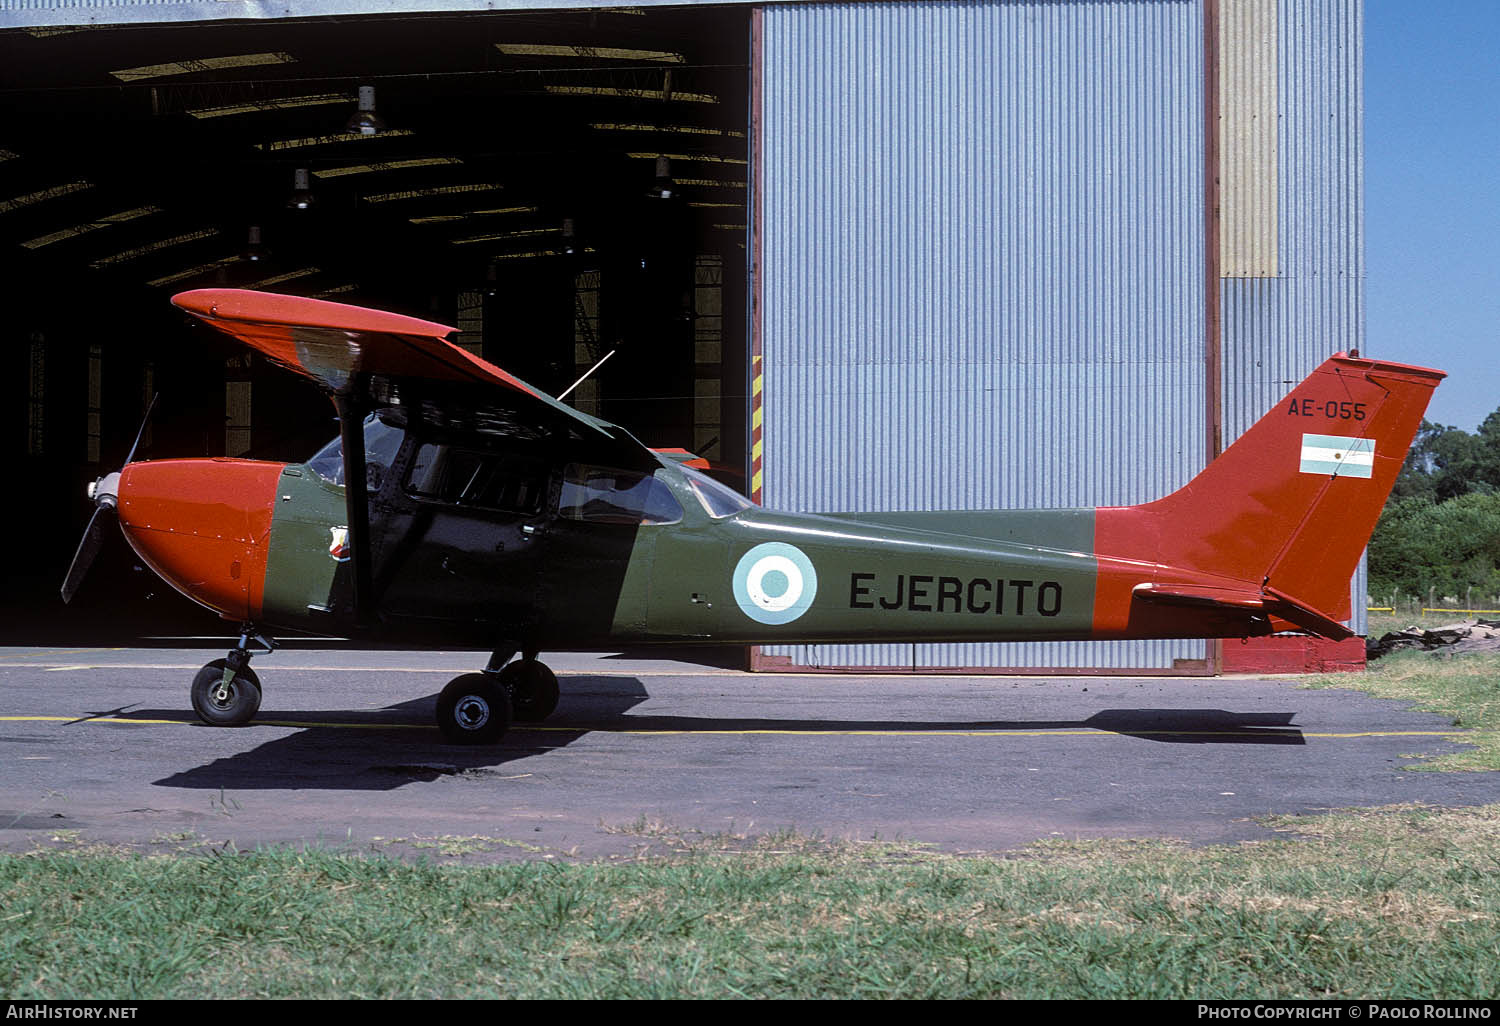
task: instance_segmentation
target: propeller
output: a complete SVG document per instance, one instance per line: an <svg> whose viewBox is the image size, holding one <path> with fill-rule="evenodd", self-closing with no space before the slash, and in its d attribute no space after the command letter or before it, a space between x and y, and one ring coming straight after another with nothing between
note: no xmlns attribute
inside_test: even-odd
<svg viewBox="0 0 1500 1026"><path fill-rule="evenodd" d="M65 603L71 602L88 570L102 548L107 521L117 517L119 470L102 476L88 485L87 494L95 503L94 510L61 588L61 597ZM132 463L160 394L153 396L128 455L121 467Z"/></svg>

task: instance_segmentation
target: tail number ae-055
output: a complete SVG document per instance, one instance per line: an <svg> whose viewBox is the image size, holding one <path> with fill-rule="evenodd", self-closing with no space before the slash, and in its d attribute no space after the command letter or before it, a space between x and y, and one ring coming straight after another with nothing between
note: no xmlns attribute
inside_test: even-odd
<svg viewBox="0 0 1500 1026"><path fill-rule="evenodd" d="M1302 398L1293 397L1289 401L1287 415L1309 417L1320 416L1330 419L1362 421L1366 419L1368 404L1364 402L1356 402L1345 400Z"/></svg>

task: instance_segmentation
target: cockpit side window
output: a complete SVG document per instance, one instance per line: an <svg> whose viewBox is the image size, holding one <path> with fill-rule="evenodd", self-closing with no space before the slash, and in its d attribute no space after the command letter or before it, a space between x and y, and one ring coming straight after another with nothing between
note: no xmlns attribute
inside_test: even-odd
<svg viewBox="0 0 1500 1026"><path fill-rule="evenodd" d="M683 511L667 485L652 476L624 470L570 463L565 469L558 514L563 519L596 523L628 525L654 525L676 523L682 519Z"/></svg>
<svg viewBox="0 0 1500 1026"><path fill-rule="evenodd" d="M547 492L548 476L545 467L526 460L501 454L461 449L434 443L422 443L413 457L404 487L409 495L428 501L533 515L541 511Z"/></svg>
<svg viewBox="0 0 1500 1026"><path fill-rule="evenodd" d="M404 428L397 424L383 419L378 412L368 415L364 422L364 436L367 471L367 483L373 490L378 489L379 483L394 462L404 436ZM336 437L308 460L306 465L326 481L336 485L344 485L344 468L341 437Z"/></svg>

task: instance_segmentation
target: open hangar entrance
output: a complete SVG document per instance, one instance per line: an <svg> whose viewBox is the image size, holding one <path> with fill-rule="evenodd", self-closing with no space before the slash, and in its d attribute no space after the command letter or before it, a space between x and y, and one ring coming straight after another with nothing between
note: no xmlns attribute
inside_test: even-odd
<svg viewBox="0 0 1500 1026"><path fill-rule="evenodd" d="M38 625L60 620L74 639L83 624L165 633L213 624L111 543L76 601L87 609L61 620L57 589L89 512L84 486L125 459L153 393L162 397L140 444L142 457L225 455L302 461L338 431L330 402L308 384L191 325L168 302L175 292L204 287L254 288L377 307L457 325L460 345L555 395L604 358L609 360L568 398L581 409L624 425L650 446L683 446L707 458L727 484L748 487L747 233L750 7L741 5L372 16L4 29L0 34L0 255L6 281L3 457L24 486L23 544L8 556L10 643L33 639Z"/></svg>

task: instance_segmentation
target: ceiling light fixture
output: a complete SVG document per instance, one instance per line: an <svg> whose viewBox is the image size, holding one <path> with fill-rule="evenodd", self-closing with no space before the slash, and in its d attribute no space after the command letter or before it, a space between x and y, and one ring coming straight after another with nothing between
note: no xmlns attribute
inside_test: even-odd
<svg viewBox="0 0 1500 1026"><path fill-rule="evenodd" d="M299 210L306 210L312 207L316 200L310 189L310 175L308 169L300 168L294 171L294 190L286 203L289 208Z"/></svg>
<svg viewBox="0 0 1500 1026"><path fill-rule="evenodd" d="M670 159L666 156L657 156L655 166L655 181L647 193L647 197L655 199L666 200L673 198L675 194L675 188L670 172Z"/></svg>
<svg viewBox="0 0 1500 1026"><path fill-rule="evenodd" d="M268 255L262 244L262 234L260 226L250 226L248 230L247 246L242 255L242 259L248 262L256 263L265 259Z"/></svg>
<svg viewBox="0 0 1500 1026"><path fill-rule="evenodd" d="M360 86L358 90L358 109L350 118L346 124L346 133L351 135L372 136L379 134L386 127L375 111L375 88L371 86Z"/></svg>

